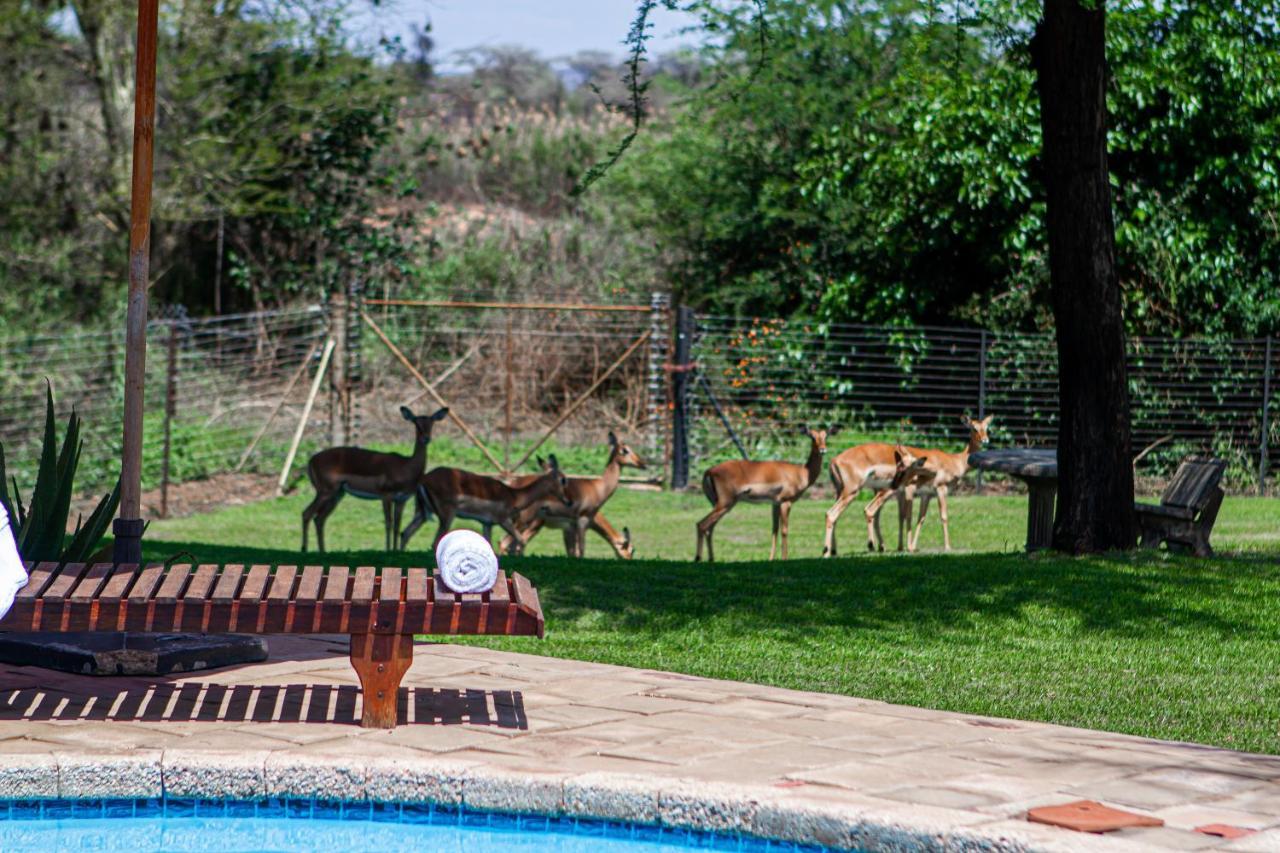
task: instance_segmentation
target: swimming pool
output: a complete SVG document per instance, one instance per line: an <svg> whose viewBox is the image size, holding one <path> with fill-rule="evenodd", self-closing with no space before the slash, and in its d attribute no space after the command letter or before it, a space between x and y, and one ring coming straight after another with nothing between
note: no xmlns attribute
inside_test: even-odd
<svg viewBox="0 0 1280 853"><path fill-rule="evenodd" d="M0 801L0 851L92 849L99 851L267 851L354 851L415 849L422 852L447 850L477 853L512 850L563 853L670 853L694 848L762 853L822 853L826 848L724 834L607 821L493 813L427 805L285 799L246 801L177 799L121 800L68 800Z"/></svg>

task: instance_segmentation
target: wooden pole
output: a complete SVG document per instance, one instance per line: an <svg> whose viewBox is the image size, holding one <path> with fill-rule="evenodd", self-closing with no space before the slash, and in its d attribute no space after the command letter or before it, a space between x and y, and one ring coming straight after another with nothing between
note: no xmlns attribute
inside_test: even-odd
<svg viewBox="0 0 1280 853"><path fill-rule="evenodd" d="M362 311L361 315L364 320L392 353L420 383L439 406L449 408L448 416L481 451L498 472L503 472L503 466L493 455L486 446L470 428L454 411L449 405L386 335L367 313Z"/></svg>
<svg viewBox="0 0 1280 853"><path fill-rule="evenodd" d="M135 106L132 171L128 301L127 306L124 403L119 516L113 524L113 558L116 563L140 564L143 524L141 517L141 481L147 311L154 142L158 0L138 0L138 16L135 73Z"/></svg>
<svg viewBox="0 0 1280 853"><path fill-rule="evenodd" d="M472 356L482 348L484 341L482 340L473 345L469 350L430 382L430 386L438 386L464 365ZM402 405L411 406L429 393L425 390L422 390L403 402Z"/></svg>
<svg viewBox="0 0 1280 853"><path fill-rule="evenodd" d="M299 379L305 371L320 345L318 341L312 347L289 381L279 400L242 455L233 470L236 474L240 471L275 418L287 401L288 397Z"/></svg>
<svg viewBox="0 0 1280 853"><path fill-rule="evenodd" d="M598 387L606 381L633 353L651 337L652 331L645 331L618 359L614 361L606 371L564 412L560 416L533 447L529 449L512 470L519 470L552 434L582 405L586 402Z"/></svg>
<svg viewBox="0 0 1280 853"><path fill-rule="evenodd" d="M326 342L318 369L313 381L278 481L277 490L277 495L283 495L287 479L301 441L317 395L321 386L335 347L335 341L330 337Z"/></svg>
<svg viewBox="0 0 1280 853"><path fill-rule="evenodd" d="M170 332L168 341L166 371L166 387L164 417L164 429L161 486L160 518L168 518L168 493L170 481L171 441L171 427L176 408L177 328L177 322L170 324Z"/></svg>
<svg viewBox="0 0 1280 853"><path fill-rule="evenodd" d="M510 450L513 426L513 385L512 316L508 312L506 325L505 358L505 435L503 462L504 466L504 472L509 474Z"/></svg>

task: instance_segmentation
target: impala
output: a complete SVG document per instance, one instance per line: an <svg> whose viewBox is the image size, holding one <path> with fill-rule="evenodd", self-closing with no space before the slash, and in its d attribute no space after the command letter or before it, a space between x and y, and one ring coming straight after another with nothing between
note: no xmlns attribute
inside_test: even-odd
<svg viewBox="0 0 1280 853"><path fill-rule="evenodd" d="M324 552L324 524L344 495L349 494L359 498L381 500L384 512L385 549L391 551L398 535L404 502L415 493L426 464L427 450L434 425L448 415L448 408L443 408L429 416L418 416L402 405L400 411L403 418L413 423L415 430L415 447L411 456L367 450L363 448L346 446L330 448L314 454L307 463L307 474L316 492L315 498L302 512L302 552L307 550L308 525L314 520L319 551Z"/></svg>
<svg viewBox="0 0 1280 853"><path fill-rule="evenodd" d="M556 458L553 454L549 459L549 469L517 488L495 478L455 468L437 467L420 478L415 515L401 536L401 548L406 548L411 537L433 512L439 521L435 544L449 531L456 517L481 522L486 540L490 538L493 526L499 526L513 539L517 554L524 546L515 522L526 507L550 497L567 507L570 502L566 494L567 479L560 471Z"/></svg>
<svg viewBox="0 0 1280 853"><path fill-rule="evenodd" d="M713 505L711 512L697 523L696 560L701 560L704 538L707 546L708 561L714 561L713 534L716 524L740 501L772 504L772 531L770 560L774 560L780 529L782 545L782 558L787 560L788 546L789 514L794 501L804 494L820 475L822 458L826 452L827 430L801 427L801 432L811 440L811 447L806 463L802 465L780 461L762 461L732 460L715 465L704 474L702 484L703 493Z"/></svg>
<svg viewBox="0 0 1280 853"><path fill-rule="evenodd" d="M835 530L839 518L869 480L889 481L895 474L894 445L882 443L870 443L856 446L842 452L830 463L829 472L838 497L827 513L824 556L835 556L837 548ZM948 518L946 499L949 485L967 474L969 454L977 451L987 442L991 415L978 421L965 416L960 419L970 431L966 449L956 453L930 449L905 448L914 456L924 460L923 467L933 473L932 482L937 492L943 528L945 549L950 550ZM875 532L872 528L873 516L868 514L868 548L883 550L883 541L877 543ZM908 548L914 551L920 527L919 523L908 539ZM905 493L900 492L900 500L905 500Z"/></svg>
<svg viewBox="0 0 1280 853"><path fill-rule="evenodd" d="M931 484L936 473L926 467L926 459L915 456L909 449L895 444L894 451L895 472L891 481L878 490L864 511L868 524L868 537L883 551L883 538L880 526L880 514L883 504L891 497L898 498L898 550L903 551L904 528L910 527L912 501L917 488Z"/></svg>
<svg viewBox="0 0 1280 853"><path fill-rule="evenodd" d="M571 503L567 507L555 501L546 501L526 508L519 520L524 546L545 526L562 529L567 556L582 557L585 552L585 534L588 529L594 530L608 541L620 558L630 559L633 554L629 530L624 528L624 536L620 537L599 511L617 489L622 467L645 468L645 463L628 445L620 443L612 430L607 435L610 452L602 476L593 478L569 477L566 491ZM511 543L509 538L502 543L505 550Z"/></svg>

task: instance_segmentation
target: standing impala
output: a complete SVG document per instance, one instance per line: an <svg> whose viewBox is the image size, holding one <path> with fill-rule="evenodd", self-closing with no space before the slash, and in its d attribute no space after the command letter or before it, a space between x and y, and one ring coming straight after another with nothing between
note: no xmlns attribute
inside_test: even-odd
<svg viewBox="0 0 1280 853"><path fill-rule="evenodd" d="M701 560L704 538L707 546L708 561L714 561L712 537L716 524L740 501L772 504L772 531L770 560L774 560L781 528L782 558L787 560L789 519L792 503L804 494L820 475L822 459L826 452L827 430L801 427L801 432L811 440L811 447L806 463L802 465L780 461L760 461L732 460L715 465L704 474L701 488L714 509L696 524L697 533L696 560Z"/></svg>
<svg viewBox="0 0 1280 853"><path fill-rule="evenodd" d="M853 447L839 454L829 465L830 475L838 497L827 513L824 556L836 556L835 526L841 515L870 479L889 481L895 473L894 444L870 443ZM987 441L992 415L977 421L966 416L960 418L969 430L969 439L965 449L955 454L933 449L905 448L913 455L924 460L923 467L933 473L932 483L937 491L943 528L945 549L950 550L949 528L946 501L948 486L962 478L967 473L969 455L979 450ZM868 512L868 549L883 549L883 541L877 542L873 527L874 513ZM920 527L919 523L908 539L908 549L914 550ZM905 493L898 491L899 500L905 500Z"/></svg>
<svg viewBox="0 0 1280 853"><path fill-rule="evenodd" d="M316 493L315 497L302 513L302 551L306 552L308 525L314 520L319 551L324 552L324 524L346 493L359 498L381 500L384 512L385 549L392 551L397 541L404 502L415 493L426 464L427 450L434 424L448 415L448 408L443 408L429 416L418 416L403 405L400 410L403 417L415 426L415 448L411 456L373 451L362 448L345 446L326 449L313 455L307 465L307 473Z"/></svg>
<svg viewBox="0 0 1280 853"><path fill-rule="evenodd" d="M571 502L567 507L549 499L529 507L522 513L519 522L523 537L522 548L545 526L562 529L567 556L583 558L585 551L585 534L588 529L593 529L608 541L621 558L630 559L633 553L628 529L621 538L599 511L615 492L619 482L622 467L645 468L645 463L628 445L620 443L612 430L607 435L610 451L602 476L594 478L569 477L566 492ZM508 548L511 542L510 538L503 541L503 549Z"/></svg>
<svg viewBox="0 0 1280 853"><path fill-rule="evenodd" d="M560 471L556 458L553 454L549 458L550 468L524 485L516 488L495 478L455 468L437 467L421 477L415 515L401 536L401 548L406 548L411 537L433 512L438 518L439 524L435 544L449 531L454 520L459 517L481 522L486 540L490 538L493 526L499 526L513 539L517 554L522 550L523 541L516 526L517 518L526 507L551 498L565 506L570 503L566 495L567 479Z"/></svg>

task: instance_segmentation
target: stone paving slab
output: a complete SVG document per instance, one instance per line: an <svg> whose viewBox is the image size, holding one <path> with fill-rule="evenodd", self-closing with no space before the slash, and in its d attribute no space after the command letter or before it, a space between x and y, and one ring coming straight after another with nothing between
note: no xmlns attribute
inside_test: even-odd
<svg viewBox="0 0 1280 853"><path fill-rule="evenodd" d="M1280 758L1044 724L941 712L862 699L442 644L419 644L405 684L407 721L391 732L359 729L360 701L346 657L346 637L276 637L267 663L159 679L99 678L0 665L0 797L173 796L308 796L422 801L713 828L856 849L1132 851L1154 849L1280 851ZM1028 823L1026 809L1080 799L1160 817L1166 825L1096 836ZM1234 841L1193 831L1210 823L1254 830Z"/></svg>

